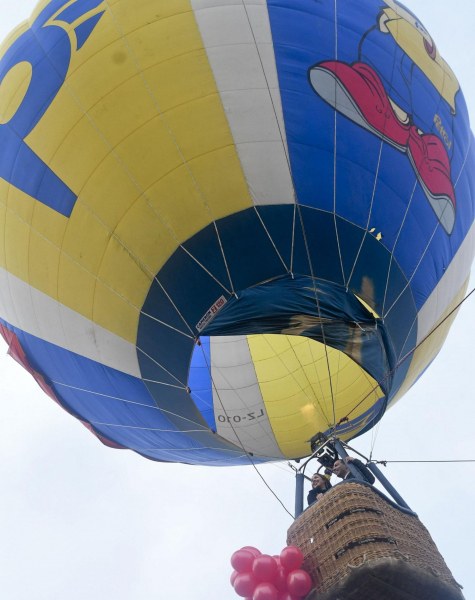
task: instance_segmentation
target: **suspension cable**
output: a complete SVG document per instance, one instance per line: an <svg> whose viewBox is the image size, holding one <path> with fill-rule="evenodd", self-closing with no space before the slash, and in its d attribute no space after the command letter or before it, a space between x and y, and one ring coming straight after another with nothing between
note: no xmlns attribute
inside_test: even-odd
<svg viewBox="0 0 475 600"><path fill-rule="evenodd" d="M232 419L227 419L235 436L239 446L242 450L259 477L267 488L280 504L287 514L293 519L294 515L289 511L283 502L266 480L258 468L253 458L253 455L245 447L236 429L233 424ZM227 418L228 416L226 409L214 380L211 365L208 361L208 358L201 344L200 345L203 354L203 358L210 377L211 384L221 407Z"/></svg>

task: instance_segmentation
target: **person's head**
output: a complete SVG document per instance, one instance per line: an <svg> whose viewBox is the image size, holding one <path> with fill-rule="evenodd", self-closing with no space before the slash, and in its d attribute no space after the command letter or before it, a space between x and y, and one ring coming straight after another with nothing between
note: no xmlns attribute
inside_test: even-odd
<svg viewBox="0 0 475 600"><path fill-rule="evenodd" d="M330 482L327 478L322 475L318 474L320 473L315 473L312 477L312 487L313 489L317 489L323 491L325 491L331 487L332 487Z"/></svg>
<svg viewBox="0 0 475 600"><path fill-rule="evenodd" d="M333 473L335 473L338 477L343 478L349 473L349 469L347 465L343 460L339 459L334 462L333 469Z"/></svg>

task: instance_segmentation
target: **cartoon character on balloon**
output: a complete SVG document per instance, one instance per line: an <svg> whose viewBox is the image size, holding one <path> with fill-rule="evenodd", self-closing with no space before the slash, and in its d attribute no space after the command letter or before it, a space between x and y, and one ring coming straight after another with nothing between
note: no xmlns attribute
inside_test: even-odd
<svg viewBox="0 0 475 600"><path fill-rule="evenodd" d="M65 82L73 54L79 52L86 44L105 11L104 0L91 0L87 2L64 0L52 0L43 9L32 23L30 28L23 32L10 46L0 60L0 84L7 88L20 78L25 82L6 114L0 116L0 146L2 150L2 159L0 163L0 177L38 201L69 218L78 197L29 145L28 137L51 105Z"/></svg>
<svg viewBox="0 0 475 600"><path fill-rule="evenodd" d="M350 64L337 60L323 61L312 66L308 73L311 86L320 97L343 115L407 156L419 183L439 222L447 233L451 235L455 222L456 207L455 188L451 166L454 134L455 100L459 85L454 73L440 55L429 33L412 13L394 0L385 0L385 6L378 15L376 24L363 35L359 43L358 60Z"/></svg>
<svg viewBox="0 0 475 600"><path fill-rule="evenodd" d="M231 584L238 595L249 600L299 600L307 596L313 586L312 578L302 567L304 557L300 549L295 546L286 546L277 557L263 554L256 548L250 546L246 546L233 553L230 564L234 567L230 580Z"/></svg>

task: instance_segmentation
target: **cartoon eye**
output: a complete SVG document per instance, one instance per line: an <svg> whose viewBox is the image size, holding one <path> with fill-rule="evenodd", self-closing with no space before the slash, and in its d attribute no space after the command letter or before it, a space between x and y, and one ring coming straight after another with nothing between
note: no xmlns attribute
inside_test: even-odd
<svg viewBox="0 0 475 600"><path fill-rule="evenodd" d="M420 21L416 20L415 25L416 29L423 35L424 43L425 48L430 58L435 59L436 55L436 47L430 35L426 29Z"/></svg>
<svg viewBox="0 0 475 600"><path fill-rule="evenodd" d="M435 44L431 38L430 37L428 38L424 37L424 46L429 56L434 60L435 60L436 56L436 52L437 52Z"/></svg>

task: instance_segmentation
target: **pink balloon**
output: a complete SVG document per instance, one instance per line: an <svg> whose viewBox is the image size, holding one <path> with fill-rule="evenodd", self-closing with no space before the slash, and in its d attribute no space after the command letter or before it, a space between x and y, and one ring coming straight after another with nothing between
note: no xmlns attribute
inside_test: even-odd
<svg viewBox="0 0 475 600"><path fill-rule="evenodd" d="M257 581L262 582L268 582L273 583L274 580L277 574L277 564L273 557L269 555L262 554L254 559L252 567L252 571Z"/></svg>
<svg viewBox="0 0 475 600"><path fill-rule="evenodd" d="M274 585L268 582L260 582L256 587L252 596L252 600L278 600L278 592Z"/></svg>
<svg viewBox="0 0 475 600"><path fill-rule="evenodd" d="M238 595L245 598L248 597L252 597L257 584L255 578L251 572L243 572L237 574L233 585L234 589Z"/></svg>
<svg viewBox="0 0 475 600"><path fill-rule="evenodd" d="M261 555L261 553L257 548L250 546L244 546L244 547L240 549L248 551L250 552L256 557Z"/></svg>
<svg viewBox="0 0 475 600"><path fill-rule="evenodd" d="M301 551L298 547L294 546L288 546L284 548L280 554L281 565L288 571L292 571L296 569L299 569L303 562L304 557Z"/></svg>
<svg viewBox="0 0 475 600"><path fill-rule="evenodd" d="M232 586L234 586L234 582L236 578L237 574L238 576L238 571L234 570L233 571L230 577L230 582Z"/></svg>
<svg viewBox="0 0 475 600"><path fill-rule="evenodd" d="M287 591L287 572L282 566L278 566L276 575L273 582L275 586L280 592L284 592Z"/></svg>
<svg viewBox="0 0 475 600"><path fill-rule="evenodd" d="M285 592L279 592L278 599L279 600L301 600L300 597L298 597L294 596L287 591L283 591Z"/></svg>
<svg viewBox="0 0 475 600"><path fill-rule="evenodd" d="M240 573L249 572L252 570L252 565L255 557L252 553L246 550L242 549L234 552L231 558L231 564L235 570Z"/></svg>
<svg viewBox="0 0 475 600"><path fill-rule="evenodd" d="M301 569L297 569L289 573L287 577L287 584L288 590L292 595L302 597L306 596L312 588L312 580L309 574L305 571Z"/></svg>

